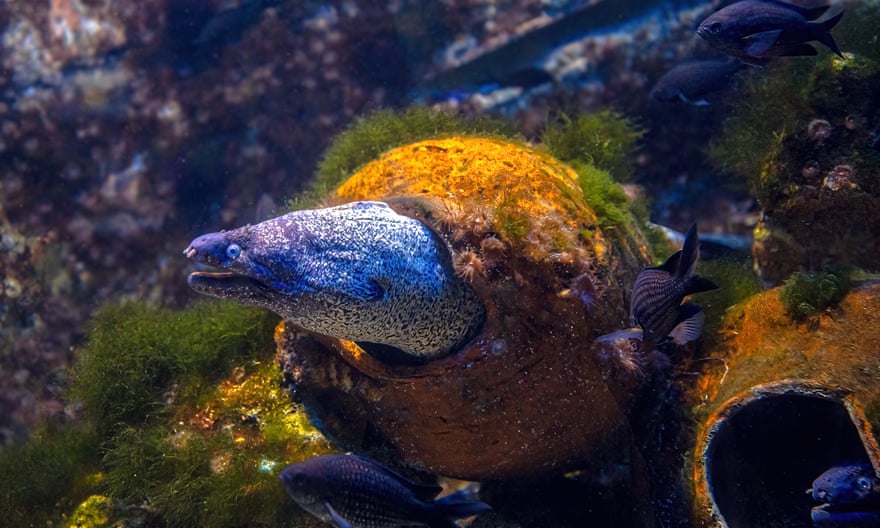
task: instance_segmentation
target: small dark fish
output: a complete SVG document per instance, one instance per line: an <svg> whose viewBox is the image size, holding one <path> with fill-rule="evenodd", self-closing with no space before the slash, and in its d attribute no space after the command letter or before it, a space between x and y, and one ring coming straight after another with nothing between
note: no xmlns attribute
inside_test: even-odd
<svg viewBox="0 0 880 528"><path fill-rule="evenodd" d="M718 50L744 61L760 63L763 58L783 56L806 56L817 55L817 50L807 42L819 41L839 56L844 57L829 31L840 21L845 11L841 9L822 21L815 21L829 9L828 5L810 8L806 8L775 0L744 0L727 6L712 14L701 23L697 30L698 35Z"/></svg>
<svg viewBox="0 0 880 528"><path fill-rule="evenodd" d="M678 65L667 72L659 79L650 92L650 97L654 100L662 102L681 102L698 106L704 106L709 104L706 96L730 86L733 74L739 71L743 66L741 62L727 59L707 59L686 62Z"/></svg>
<svg viewBox="0 0 880 528"><path fill-rule="evenodd" d="M699 338L705 316L699 306L691 302L681 303L686 296L719 288L715 283L696 274L695 269L700 254L697 227L694 223L688 230L681 250L669 257L662 265L643 269L636 278L632 294L630 317L633 328L618 331L598 338L598 342L612 342L618 339L636 339L642 341L642 351L649 352L668 337L679 346Z"/></svg>
<svg viewBox="0 0 880 528"><path fill-rule="evenodd" d="M413 482L372 460L353 454L317 456L300 463L288 466L279 477L288 493L303 509L338 528L388 528L406 526L421 526L449 528L456 527L452 519L474 516L492 509L485 503L464 499L456 493L434 501L441 490L439 486L420 484Z"/></svg>
<svg viewBox="0 0 880 528"><path fill-rule="evenodd" d="M806 491L812 494L813 499L824 504L812 508L811 517L814 525L824 528L839 527L843 528L870 527L880 527L880 482L871 464L852 464L831 467L814 480L812 488Z"/></svg>

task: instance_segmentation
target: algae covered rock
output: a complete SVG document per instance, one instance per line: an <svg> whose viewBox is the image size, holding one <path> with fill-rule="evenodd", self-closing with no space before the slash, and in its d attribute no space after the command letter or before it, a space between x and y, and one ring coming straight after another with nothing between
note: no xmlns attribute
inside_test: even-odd
<svg viewBox="0 0 880 528"><path fill-rule="evenodd" d="M755 268L766 282L777 284L799 269L818 272L829 266L853 266L874 272L880 270L880 246L875 242L880 228L880 135L880 111L876 95L880 87L880 52L872 36L880 19L876 5L869 1L843 19L839 29L844 58L828 54L817 60L774 62L758 75L750 75L744 87L743 99L724 123L722 136L713 141L710 154L718 166L742 177L761 207L760 219L754 231Z"/></svg>
<svg viewBox="0 0 880 528"><path fill-rule="evenodd" d="M324 433L353 449L367 449L378 439L407 463L436 473L470 479L505 478L561 471L610 452L622 453L631 442L627 418L632 386L608 383L609 370L593 341L626 319L625 287L648 261L647 247L635 224L621 225L612 237L600 225L574 170L541 151L505 140L474 137L450 137L416 142L392 149L364 166L325 200L331 204L365 200L383 201L400 214L420 220L448 244L455 272L472 288L485 308L485 321L475 336L447 355L417 364L390 362L356 342L305 332L287 323L278 332L279 357L297 392Z"/></svg>
<svg viewBox="0 0 880 528"><path fill-rule="evenodd" d="M880 346L880 282L861 282L834 307L807 320L792 317L785 303L784 289L778 288L757 295L729 313L718 347L711 354L704 377L689 389L698 417L693 479L696 499L695 514L700 525L726 527L765 525L800 526L809 521L811 508L817 505L804 491L829 467L855 463L870 464L876 472L880 467L877 427L880 423L880 357L876 352Z"/></svg>

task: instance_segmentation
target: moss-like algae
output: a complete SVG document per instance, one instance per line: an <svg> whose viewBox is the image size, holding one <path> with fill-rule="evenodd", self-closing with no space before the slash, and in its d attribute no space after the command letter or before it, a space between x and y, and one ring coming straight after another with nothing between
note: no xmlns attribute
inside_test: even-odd
<svg viewBox="0 0 880 528"><path fill-rule="evenodd" d="M620 242L639 237L632 230L638 226L654 255L669 253L671 246L663 233L651 226L648 221L648 204L645 198L634 200L627 195L619 183L632 180L632 160L644 131L631 120L614 111L603 110L593 113L571 117L563 115L546 126L541 138L544 148L553 156L571 166L578 173L578 182L585 200L596 213L599 226Z"/></svg>
<svg viewBox="0 0 880 528"><path fill-rule="evenodd" d="M624 116L614 111L604 110L593 113L579 115L573 118L563 115L556 121L550 123L543 132L541 139L550 154L564 162L577 162L586 163L608 172L616 182L625 182L631 180L633 154L644 131Z"/></svg>
<svg viewBox="0 0 880 528"><path fill-rule="evenodd" d="M318 166L314 181L309 190L293 199L290 205L293 209L312 206L356 172L358 168L375 159L387 150L420 140L446 137L458 134L503 138L514 140L519 136L510 124L504 121L481 116L473 117L462 117L451 113L413 106L402 111L380 110L356 120L337 136L327 150Z"/></svg>
<svg viewBox="0 0 880 528"><path fill-rule="evenodd" d="M90 475L96 470L100 459L99 439L93 428L84 424L76 426L49 426L33 433L27 443L6 447L0 454L0 505L3 525L13 527L42 527L57 526L64 513L73 509L77 503L89 495L91 487Z"/></svg>
<svg viewBox="0 0 880 528"><path fill-rule="evenodd" d="M846 270L835 270L820 272L796 272L787 279L781 289L780 298L787 314L796 319L803 319L813 316L822 311L837 304L845 297L852 285L850 272Z"/></svg>
<svg viewBox="0 0 880 528"><path fill-rule="evenodd" d="M213 386L205 381L217 378L237 363L257 353L271 351L273 330L277 317L265 310L243 307L229 303L202 302L185 311L164 310L133 303L104 306L94 319L87 346L82 351L72 370L71 399L83 402L87 411L104 427L111 428L120 423L139 424L167 413L170 408L167 404L172 392L194 400Z"/></svg>
<svg viewBox="0 0 880 528"><path fill-rule="evenodd" d="M174 311L131 303L104 306L94 319L89 340L73 367L71 397L83 403L86 419L75 427L51 428L36 434L28 443L6 449L0 457L0 476L16 485L0 489L0 509L11 526L101 526L126 521L153 526L313 526L317 523L291 504L278 481L278 474L285 465L331 450L328 443L306 420L305 413L289 400L273 358L274 346L273 333L277 317L266 311L227 303L205 302L185 310Z"/></svg>
<svg viewBox="0 0 880 528"><path fill-rule="evenodd" d="M749 262L723 258L709 261L701 261L698 266L698 273L703 276L710 277L720 288L701 295L699 303L706 315L706 322L702 333L710 343L717 339L717 333L726 317L726 313L733 307L742 303L764 289L763 284L754 272Z"/></svg>

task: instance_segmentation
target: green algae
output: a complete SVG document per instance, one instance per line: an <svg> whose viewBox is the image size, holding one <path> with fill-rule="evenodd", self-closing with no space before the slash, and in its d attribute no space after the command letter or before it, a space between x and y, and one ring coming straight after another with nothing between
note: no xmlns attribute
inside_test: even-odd
<svg viewBox="0 0 880 528"><path fill-rule="evenodd" d="M212 387L206 380L215 379L239 362L261 351L264 355L273 349L272 334L277 317L265 310L245 307L230 303L202 302L185 311L176 311L149 307L141 304L131 303L103 306L93 321L88 343L81 352L72 369L71 399L83 402L87 412L105 427L111 428L120 423L137 424L168 413L167 400L171 397L170 390L192 400Z"/></svg>
<svg viewBox="0 0 880 528"><path fill-rule="evenodd" d="M484 137L497 137L517 141L518 135L510 124L501 120L484 117L464 117L449 113L413 106L401 111L380 110L356 120L337 136L328 148L318 166L315 179L310 189L293 199L289 206L295 209L313 206L364 165L390 149L421 140L447 137L455 135L470 135Z"/></svg>
<svg viewBox="0 0 880 528"><path fill-rule="evenodd" d="M715 342L718 334L730 310L739 305L756 294L764 290L764 285L754 271L749 260L743 259L721 258L716 260L702 261L698 264L698 274L709 278L718 285L719 289L701 294L699 298L699 303L706 315L703 334L708 342Z"/></svg>
<svg viewBox="0 0 880 528"><path fill-rule="evenodd" d="M820 272L795 272L785 281L780 293L780 299L788 315L796 319L803 319L811 317L840 302L850 290L852 286L851 274L846 269Z"/></svg>
<svg viewBox="0 0 880 528"><path fill-rule="evenodd" d="M615 111L604 110L593 113L579 115L573 118L563 114L558 120L550 123L543 132L541 138L542 142L550 154L565 163L578 162L586 163L608 172L615 181L624 182L632 180L632 161L638 142L645 132L633 122Z"/></svg>
<svg viewBox="0 0 880 528"><path fill-rule="evenodd" d="M636 218L630 208L630 200L620 185L614 180L609 172L591 165L577 161L570 161L569 163L578 175L578 183L582 190L584 198L596 214L599 220L600 227L604 229L613 229L633 223Z"/></svg>
<svg viewBox="0 0 880 528"><path fill-rule="evenodd" d="M28 442L5 447L0 454L0 478L4 484L0 488L0 509L4 526L26 527L31 526L44 527L59 526L58 521L81 500L89 495L92 484L91 476L97 469L100 460L99 439L95 430L86 424L48 426L32 433Z"/></svg>
<svg viewBox="0 0 880 528"><path fill-rule="evenodd" d="M24 499L55 506L42 509L49 524L69 514L69 523L81 518L89 525L99 526L102 519L136 520L147 525L216 527L237 526L308 526L312 520L291 505L277 479L282 467L331 450L327 441L309 424L302 409L290 401L273 358L276 316L267 311L207 300L184 310L170 310L132 303L105 306L95 315L87 345L81 351L72 370L70 397L82 403L91 435L87 438L92 459L72 461L71 466L101 476L79 489L47 467L44 471L24 471L24 467L9 468L13 474L30 475L24 490L46 488L44 499L4 495L3 501L21 510ZM49 434L50 446L37 454L60 447L61 436ZM44 474L62 484L48 488L37 476ZM30 442L22 449L32 449L43 444Z"/></svg>
<svg viewBox="0 0 880 528"><path fill-rule="evenodd" d="M565 115L547 125L541 136L542 142L548 153L572 167L578 175L578 182L585 200L597 215L599 226L617 241L626 245L635 240L645 240L654 255L667 253L670 245L661 231L651 226L648 220L649 203L645 197L633 199L627 195L620 183L630 181L632 177L632 160L644 131L631 120L614 111L604 110L572 117Z"/></svg>

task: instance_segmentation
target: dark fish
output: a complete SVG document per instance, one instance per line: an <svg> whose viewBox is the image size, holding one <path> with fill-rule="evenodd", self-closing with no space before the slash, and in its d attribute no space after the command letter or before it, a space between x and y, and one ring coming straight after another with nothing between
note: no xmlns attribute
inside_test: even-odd
<svg viewBox="0 0 880 528"><path fill-rule="evenodd" d="M353 454L317 456L300 463L289 466L282 471L280 478L288 493L301 507L317 517L339 528L388 528L404 526L420 526L451 528L456 526L452 519L467 517L488 511L492 508L485 503L462 499L457 493L434 501L441 490L439 486L420 484L413 482L372 460Z"/></svg>
<svg viewBox="0 0 880 528"><path fill-rule="evenodd" d="M830 31L840 20L845 12L841 9L822 21L815 21L829 9L828 5L810 8L802 7L775 0L743 0L723 8L706 18L697 29L698 35L720 51L747 62L760 62L767 57L788 56L804 56L817 55L817 50L807 42L819 41L839 56L843 56Z"/></svg>
<svg viewBox="0 0 880 528"><path fill-rule="evenodd" d="M677 65L662 76L651 90L650 97L654 100L662 102L682 102L698 106L704 106L710 103L705 97L714 92L722 90L731 84L732 76L743 67L741 62L727 59L707 59L691 61Z"/></svg>
<svg viewBox="0 0 880 528"><path fill-rule="evenodd" d="M634 327L599 337L598 342L612 342L618 339L636 339L642 341L642 351L651 351L668 337L679 346L695 340L699 337L705 316L698 305L691 302L681 303L686 296L719 288L714 282L695 274L695 269L700 254L697 227L694 223L686 234L682 249L668 258L662 265L643 269L636 278L632 294L630 318Z"/></svg>
<svg viewBox="0 0 880 528"><path fill-rule="evenodd" d="M824 503L811 509L811 517L815 526L848 528L880 526L880 482L872 466L866 463L836 466L830 468L814 480L812 487L808 492L812 494L814 500Z"/></svg>

